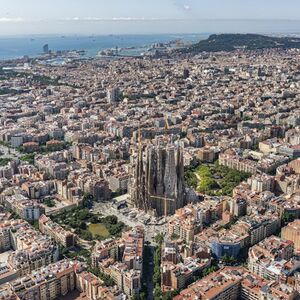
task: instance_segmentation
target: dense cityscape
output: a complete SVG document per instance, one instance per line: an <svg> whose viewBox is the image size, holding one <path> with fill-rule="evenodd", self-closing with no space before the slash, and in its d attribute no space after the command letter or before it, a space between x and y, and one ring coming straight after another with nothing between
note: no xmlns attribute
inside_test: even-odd
<svg viewBox="0 0 300 300"><path fill-rule="evenodd" d="M300 50L295 48L243 49L237 46L235 50L191 53L168 47L163 43L152 46L151 52L139 57L118 56L91 58L82 57L80 51L53 53L46 44L40 57L0 61L0 300L97 299L120 300L172 299L179 300L238 299L260 300L277 299L288 300L299 299L300 283ZM52 63L59 58L63 63Z"/></svg>

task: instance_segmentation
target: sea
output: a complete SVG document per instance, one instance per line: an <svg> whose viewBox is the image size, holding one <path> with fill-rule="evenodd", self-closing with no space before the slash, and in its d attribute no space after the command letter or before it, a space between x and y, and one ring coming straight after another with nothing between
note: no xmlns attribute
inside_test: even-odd
<svg viewBox="0 0 300 300"><path fill-rule="evenodd" d="M49 44L49 49L53 51L64 50L86 50L86 57L95 57L99 51L118 47L119 48L125 48L134 47L138 51L146 50L152 45L156 43L180 40L186 43L194 43L209 36L209 33L203 33L199 34L171 34L137 35L116 35L82 36L56 36L50 35L46 36L34 35L30 36L10 37L0 37L0 60L20 58L24 56L35 57L43 52L43 47L45 44Z"/></svg>
<svg viewBox="0 0 300 300"><path fill-rule="evenodd" d="M162 24L167 26L178 32L192 28L201 33L189 34L128 34L92 35L88 36L80 35L44 35L10 36L0 36L0 60L19 58L24 56L35 57L42 53L42 49L45 44L49 44L49 49L53 51L64 50L85 50L88 57L94 57L100 51L117 47L122 48L135 47L136 51L147 50L152 44L160 42L166 42L179 39L187 43L193 43L206 38L213 33L257 33L261 34L283 36L281 35L300 36L300 20L198 20L193 20L189 21L174 21ZM162 26L160 22L151 25Z"/></svg>

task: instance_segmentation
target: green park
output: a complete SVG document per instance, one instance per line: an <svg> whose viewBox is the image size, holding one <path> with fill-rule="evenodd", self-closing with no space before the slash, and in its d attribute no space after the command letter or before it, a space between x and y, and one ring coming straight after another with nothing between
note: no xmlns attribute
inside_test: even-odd
<svg viewBox="0 0 300 300"><path fill-rule="evenodd" d="M251 174L244 172L242 172L219 165L217 162L213 164L201 164L195 168L191 167L185 170L185 179L186 183L189 187L193 187L197 192L208 195L213 196L231 196L234 188L243 181L250 177Z"/></svg>
<svg viewBox="0 0 300 300"><path fill-rule="evenodd" d="M65 211L58 215L52 217L53 220L62 226L66 229L71 231L78 235L81 238L88 241L97 240L103 240L110 237L117 237L121 236L122 231L126 229L124 223L119 221L116 216L112 216L100 217L97 215L91 213L88 208L82 208L78 207L73 209L69 211Z"/></svg>

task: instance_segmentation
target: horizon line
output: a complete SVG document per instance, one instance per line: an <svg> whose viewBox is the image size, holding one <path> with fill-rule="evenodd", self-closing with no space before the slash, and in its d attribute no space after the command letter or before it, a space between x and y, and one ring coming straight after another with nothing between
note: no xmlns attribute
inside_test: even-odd
<svg viewBox="0 0 300 300"><path fill-rule="evenodd" d="M275 32L263 32L265 31L257 32L253 32L249 31L239 32L230 31L226 32L218 31L212 31L210 32L190 32L182 33L178 32L146 33L101 33L97 34L93 33L40 33L8 34L0 34L0 38L12 38L31 37L35 37L39 38L46 37L65 38L72 37L91 37L89 38L97 37L120 36L166 36L179 35L177 36L201 35L205 35L208 37L214 34L220 35L221 34L253 34L269 36L276 35L284 36L295 35L300 35L300 31L298 32L287 32L283 33L274 31Z"/></svg>
<svg viewBox="0 0 300 300"><path fill-rule="evenodd" d="M237 21L241 22L262 21L277 21L296 22L300 21L300 18L296 19L297 18L207 18L195 17L185 18L151 17L129 17L131 16L123 17L114 17L106 18L89 16L85 17L78 17L76 16L57 19L35 19L31 20L20 17L12 17L14 18L2 17L0 15L0 23L12 23L17 24L28 23L32 23L67 22L102 22L161 22L184 21Z"/></svg>

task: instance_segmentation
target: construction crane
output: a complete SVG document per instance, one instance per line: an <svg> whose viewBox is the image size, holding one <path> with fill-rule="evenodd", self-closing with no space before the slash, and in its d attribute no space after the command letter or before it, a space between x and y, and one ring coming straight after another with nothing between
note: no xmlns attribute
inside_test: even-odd
<svg viewBox="0 0 300 300"><path fill-rule="evenodd" d="M168 117L169 116L165 115L165 131L167 132L169 130L170 126L169 125Z"/></svg>
<svg viewBox="0 0 300 300"><path fill-rule="evenodd" d="M169 198L168 199L165 195L164 197L162 196L158 196L150 195L150 198L162 200L164 200L164 213L166 217L168 215L167 204L168 201L174 202L176 200Z"/></svg>
<svg viewBox="0 0 300 300"><path fill-rule="evenodd" d="M139 124L138 131L138 143L139 153L141 149L141 129Z"/></svg>

